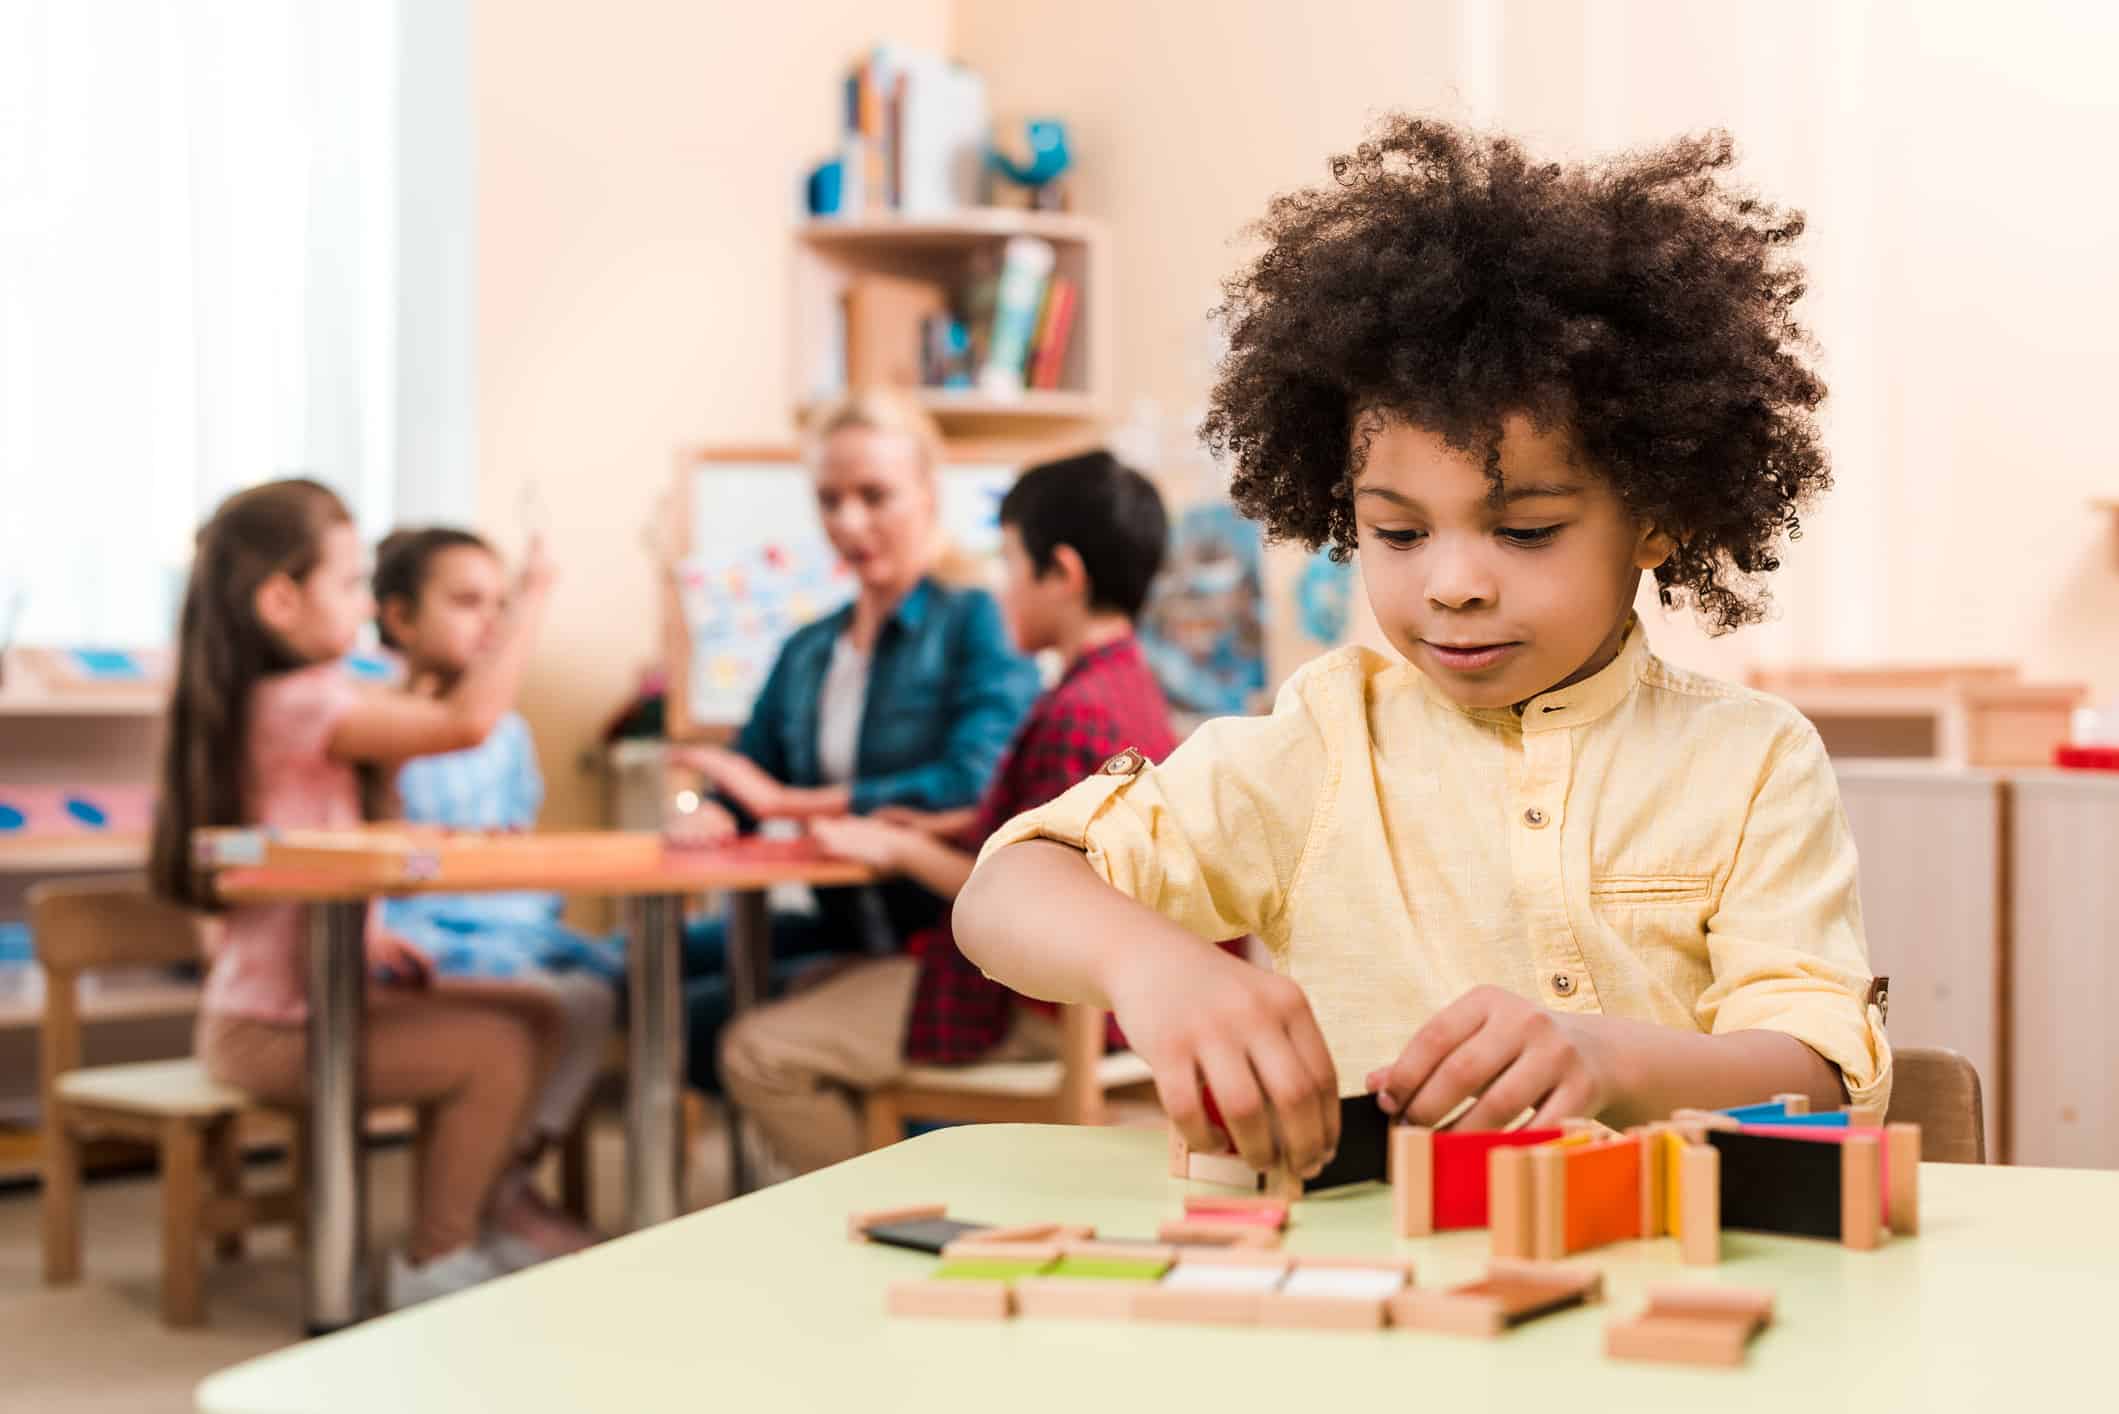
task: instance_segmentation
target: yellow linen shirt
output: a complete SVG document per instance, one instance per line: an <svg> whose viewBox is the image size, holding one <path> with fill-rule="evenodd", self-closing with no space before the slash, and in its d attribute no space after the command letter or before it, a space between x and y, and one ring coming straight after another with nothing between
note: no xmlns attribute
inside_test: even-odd
<svg viewBox="0 0 2119 1414"><path fill-rule="evenodd" d="M1814 727L1783 700L1673 668L1652 655L1637 622L1617 659L1599 673L1510 710L1461 708L1409 663L1350 647L1317 659L1290 678L1270 716L1209 721L1159 767L1127 757L995 833L981 855L1036 837L1074 845L1111 885L1207 940L1256 934L1278 970L1303 986L1336 1062L1342 1094L1360 1090L1366 1073L1395 1059L1418 1026L1473 985L1493 983L1557 1011L1612 1014L1716 1034L1763 1028L1800 1038L1840 1069L1854 1104L1886 1105L1892 1070L1880 1012L1867 1001L1871 979L1856 890L1856 858L1830 765Z"/></svg>

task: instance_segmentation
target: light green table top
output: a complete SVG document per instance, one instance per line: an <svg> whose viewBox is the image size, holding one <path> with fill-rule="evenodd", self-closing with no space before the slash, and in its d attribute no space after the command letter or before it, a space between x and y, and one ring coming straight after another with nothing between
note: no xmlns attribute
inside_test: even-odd
<svg viewBox="0 0 2119 1414"><path fill-rule="evenodd" d="M848 1212L946 1200L954 1217L1008 1223L1044 1220L1096 1223L1105 1236L1146 1236L1179 1210L1187 1184L1165 1177L1165 1140L1154 1130L984 1126L947 1129L401 1315L392 1316L225 1371L200 1385L199 1407L220 1414L302 1411L538 1411L867 1410L949 1411L1306 1410L1318 1404L1447 1410L1620 1409L1646 1411L2000 1410L2005 1414L2099 1406L2112 1391L2114 1297L2119 1295L2119 1172L1923 1166L1923 1233L1863 1254L1820 1241L1730 1233L1718 1269L1682 1269L1672 1241L1622 1244L1581 1257L1607 1273L1607 1304L1561 1314L1492 1341L1393 1330L1358 1334L1046 1320L981 1323L885 1316L885 1285L931 1271L932 1257L847 1240ZM1609 1362L1601 1353L1605 1322L1638 1309L1644 1284L1668 1281L1769 1286L1778 1293L1778 1322L1757 1339L1746 1368L1713 1372ZM1472 1279L1489 1255L1483 1230L1401 1242L1391 1236L1388 1190L1369 1186L1299 1204L1286 1242L1292 1252L1411 1255L1421 1286Z"/></svg>

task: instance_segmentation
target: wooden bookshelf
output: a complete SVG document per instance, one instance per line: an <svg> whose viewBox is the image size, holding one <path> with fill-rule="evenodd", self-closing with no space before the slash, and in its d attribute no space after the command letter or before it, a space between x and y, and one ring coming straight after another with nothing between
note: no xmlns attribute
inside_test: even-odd
<svg viewBox="0 0 2119 1414"><path fill-rule="evenodd" d="M0 840L0 873L41 873L60 874L81 871L98 871L145 868L148 840L137 835L72 835Z"/></svg>
<svg viewBox="0 0 2119 1414"><path fill-rule="evenodd" d="M844 323L840 317L849 285L857 276L872 274L929 284L951 293L964 281L980 252L995 252L1012 236L1030 236L1050 243L1054 251L1054 276L1072 281L1080 292L1072 332L1059 367L1058 387L1001 397L972 388L915 387L912 391L953 441L966 436L1024 441L1051 439L1108 418L1111 408L1111 283L1106 234L1100 221L1080 215L978 207L947 217L900 218L887 215L811 219L795 227L792 269L790 389L799 414L836 394L830 375L843 356ZM917 366L917 333L908 336Z"/></svg>

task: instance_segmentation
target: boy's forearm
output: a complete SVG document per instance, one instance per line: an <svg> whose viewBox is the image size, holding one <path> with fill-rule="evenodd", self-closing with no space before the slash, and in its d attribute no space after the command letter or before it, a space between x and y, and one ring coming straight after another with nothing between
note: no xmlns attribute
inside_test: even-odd
<svg viewBox="0 0 2119 1414"><path fill-rule="evenodd" d="M1838 1069L1800 1040L1781 1032L1751 1030L1709 1036L1622 1018L1591 1016L1577 1019L1602 1031L1620 1058L1620 1095L1602 1114L1606 1122L1618 1127L1662 1119L1678 1108L1718 1109L1762 1101L1778 1093L1806 1094L1814 1112L1844 1106L1847 1096Z"/></svg>
<svg viewBox="0 0 2119 1414"><path fill-rule="evenodd" d="M959 948L988 974L1021 994L1049 1001L1111 1007L1111 977L1125 953L1152 943L1159 933L1192 943L1191 936L1153 911L1118 892L1096 875L1080 851L1050 841L1031 841L999 850L972 874L957 899L952 926Z"/></svg>

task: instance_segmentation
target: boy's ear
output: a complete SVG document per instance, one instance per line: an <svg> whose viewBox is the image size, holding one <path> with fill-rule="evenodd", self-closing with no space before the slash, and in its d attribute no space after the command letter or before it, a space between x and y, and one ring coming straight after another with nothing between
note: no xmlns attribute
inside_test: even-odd
<svg viewBox="0 0 2119 1414"><path fill-rule="evenodd" d="M1058 576L1063 586L1071 592L1078 592L1086 604L1090 596L1091 585L1084 562L1073 546L1062 543L1052 548L1051 563L1044 574Z"/></svg>
<svg viewBox="0 0 2119 1414"><path fill-rule="evenodd" d="M260 621L270 630L283 638L289 634L299 619L301 604L301 590L292 577L282 570L272 574L260 583L253 596L253 610Z"/></svg>
<svg viewBox="0 0 2119 1414"><path fill-rule="evenodd" d="M1675 538L1666 532L1644 522L1641 528L1633 556L1633 562L1639 570L1652 571L1665 563L1675 551L1676 543Z"/></svg>

